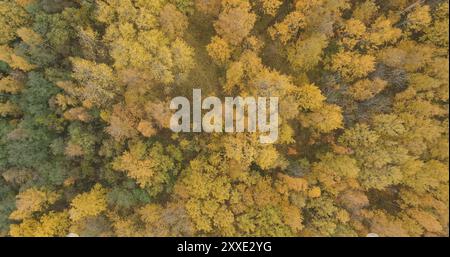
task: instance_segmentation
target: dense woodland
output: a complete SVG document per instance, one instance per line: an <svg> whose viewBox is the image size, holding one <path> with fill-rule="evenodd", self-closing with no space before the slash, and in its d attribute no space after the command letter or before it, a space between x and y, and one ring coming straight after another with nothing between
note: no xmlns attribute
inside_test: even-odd
<svg viewBox="0 0 450 257"><path fill-rule="evenodd" d="M398 0L0 0L0 236L65 236L70 233L86 236L365 236L370 233L386 236L449 236L449 51L449 1ZM276 144L260 144L257 133L174 133L169 128L169 101L176 96L191 97L193 88L200 88L205 96L278 96L280 100L280 135Z"/></svg>

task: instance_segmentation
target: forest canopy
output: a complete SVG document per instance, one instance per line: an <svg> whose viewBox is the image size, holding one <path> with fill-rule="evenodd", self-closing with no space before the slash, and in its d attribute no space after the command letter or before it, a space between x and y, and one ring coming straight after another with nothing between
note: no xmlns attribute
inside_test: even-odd
<svg viewBox="0 0 450 257"><path fill-rule="evenodd" d="M71 233L84 236L365 236L371 232L381 236L449 236L449 0L0 0L0 236L27 237L62 237ZM170 130L170 100L178 96L191 97L193 89L201 89L204 96L279 96L279 139L273 144L261 144L256 133L176 133Z"/></svg>

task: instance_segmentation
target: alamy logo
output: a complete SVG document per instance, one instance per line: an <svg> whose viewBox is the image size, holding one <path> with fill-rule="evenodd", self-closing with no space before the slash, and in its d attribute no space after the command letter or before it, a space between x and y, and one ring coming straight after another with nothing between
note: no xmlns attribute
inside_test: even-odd
<svg viewBox="0 0 450 257"><path fill-rule="evenodd" d="M219 98L212 96L206 98L202 101L201 89L194 89L193 94L192 113L191 110L191 104L188 98L184 97L175 97L170 104L170 109L177 110L172 116L170 122L170 128L175 132L194 132L219 133L224 132L228 133L241 132L246 132L259 133L260 142L268 144L276 142L278 138L278 97L225 97L224 105ZM202 111L207 111L203 116Z"/></svg>

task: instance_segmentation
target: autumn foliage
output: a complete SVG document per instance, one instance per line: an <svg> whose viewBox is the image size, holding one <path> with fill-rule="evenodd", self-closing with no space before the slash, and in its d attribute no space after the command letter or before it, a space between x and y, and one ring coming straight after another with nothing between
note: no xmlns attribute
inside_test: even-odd
<svg viewBox="0 0 450 257"><path fill-rule="evenodd" d="M365 236L370 233L386 236L449 236L449 113L448 0L430 1L400 0L105 0L0 0L0 236L65 236L70 233L86 236ZM271 145L260 144L256 133L174 133L169 128L169 101L176 96L190 97L195 87L208 96L279 96L279 140Z"/></svg>

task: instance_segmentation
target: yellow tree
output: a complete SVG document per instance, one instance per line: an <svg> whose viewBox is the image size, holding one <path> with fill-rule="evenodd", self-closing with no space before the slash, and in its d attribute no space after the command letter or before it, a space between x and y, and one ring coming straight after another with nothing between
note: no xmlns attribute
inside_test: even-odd
<svg viewBox="0 0 450 257"><path fill-rule="evenodd" d="M21 80L17 77L13 75L11 76L12 75L5 77L4 77L0 79L0 91L1 93L16 94L22 91L24 87L24 86Z"/></svg>
<svg viewBox="0 0 450 257"><path fill-rule="evenodd" d="M332 104L324 104L321 108L313 112L307 113L301 113L299 117L300 124L304 127L313 129L319 132L328 133L336 129L343 127L343 119L342 110L339 106Z"/></svg>
<svg viewBox="0 0 450 257"><path fill-rule="evenodd" d="M223 1L223 9L214 25L217 32L222 38L232 45L236 46L240 44L249 34L252 29L254 24L256 20L256 15L250 12L250 2L243 0L245 1Z"/></svg>
<svg viewBox="0 0 450 257"><path fill-rule="evenodd" d="M353 80L366 77L369 73L375 70L375 57L368 55L363 55L356 52L341 51L333 56L331 64L331 70L339 73L344 80L352 81Z"/></svg>
<svg viewBox="0 0 450 257"><path fill-rule="evenodd" d="M372 44L377 47L389 43L393 43L399 39L402 31L400 29L393 27L392 21L387 18L381 16L381 17L377 18L368 31L369 33L367 39Z"/></svg>
<svg viewBox="0 0 450 257"><path fill-rule="evenodd" d="M96 184L89 192L83 193L78 195L72 200L70 205L71 207L69 211L70 219L75 222L87 217L92 216L96 216L100 214L107 209L106 193L106 189L101 186L100 184Z"/></svg>
<svg viewBox="0 0 450 257"><path fill-rule="evenodd" d="M111 102L118 92L119 87L112 69L105 64L97 64L97 63L79 58L72 58L73 72L73 77L78 83L79 89L73 92L73 94L79 97L81 101L88 101L93 104L99 106L104 106Z"/></svg>
<svg viewBox="0 0 450 257"><path fill-rule="evenodd" d="M422 5L419 5L414 8L407 16L407 25L409 30L419 32L425 30L431 24L432 20L432 18L430 12L430 6L426 5L420 6Z"/></svg>
<svg viewBox="0 0 450 257"><path fill-rule="evenodd" d="M9 41L13 40L16 36L16 30L21 27L27 24L28 20L28 16L25 10L19 5L13 1L2 1L0 4L0 24L2 24L0 27L0 45L9 43Z"/></svg>
<svg viewBox="0 0 450 257"><path fill-rule="evenodd" d="M69 215L67 211L59 212L55 212L51 211L50 213L44 215L38 220L32 218L28 218L24 220L19 224L12 224L10 227L10 235L14 237L63 237L67 235L69 231L70 223Z"/></svg>
<svg viewBox="0 0 450 257"><path fill-rule="evenodd" d="M309 37L303 40L299 39L294 45L288 48L288 59L293 68L299 71L308 71L314 68L321 60L323 50L328 44L327 38L323 35L314 34Z"/></svg>
<svg viewBox="0 0 450 257"><path fill-rule="evenodd" d="M303 12L298 11L294 11L289 13L284 20L276 24L268 30L269 33L272 39L279 39L283 44L287 44L291 39L295 38L299 31L306 26L305 16Z"/></svg>
<svg viewBox="0 0 450 257"><path fill-rule="evenodd" d="M38 46L43 43L43 39L41 35L37 33L33 30L29 28L25 27L22 27L18 29L16 33L22 40L24 42L30 46Z"/></svg>
<svg viewBox="0 0 450 257"><path fill-rule="evenodd" d="M356 100L359 101L364 101L369 99L373 97L379 93L386 88L387 84L387 82L379 78L375 78L374 80L364 79L365 80L360 80L358 81L349 88L347 92Z"/></svg>
<svg viewBox="0 0 450 257"><path fill-rule="evenodd" d="M19 55L17 55L13 49L6 45L0 45L0 61L3 61L7 63L14 69L15 69L27 72L35 68L36 67L35 65L31 64L23 57Z"/></svg>
<svg viewBox="0 0 450 257"><path fill-rule="evenodd" d="M30 188L18 194L16 198L16 210L11 213L10 218L15 220L19 220L24 219L30 217L33 213L42 211L58 200L59 196L57 193L49 191L44 189L42 190L34 188Z"/></svg>
<svg viewBox="0 0 450 257"><path fill-rule="evenodd" d="M221 0L195 0L195 5L196 9L203 13L211 15L216 16L220 13L221 7Z"/></svg>
<svg viewBox="0 0 450 257"><path fill-rule="evenodd" d="M437 6L433 13L433 20L431 25L424 28L425 36L424 34L423 38L430 41L437 46L444 47L448 48L449 44L448 38L449 30L449 26L447 26L449 22L449 2L443 2Z"/></svg>
<svg viewBox="0 0 450 257"><path fill-rule="evenodd" d="M188 25L187 17L184 14L177 10L175 6L171 4L167 4L161 11L159 21L161 25L162 31L166 33L170 39L174 39L178 37L182 37Z"/></svg>
<svg viewBox="0 0 450 257"><path fill-rule="evenodd" d="M375 1L376 0L367 0L363 2L358 4L357 4L353 11L352 16L353 18L361 21L366 25L370 24L374 17L378 12L379 8Z"/></svg>
<svg viewBox="0 0 450 257"><path fill-rule="evenodd" d="M259 3L262 7L264 13L271 16L275 16L278 10L283 3L283 1L279 0L258 0Z"/></svg>
<svg viewBox="0 0 450 257"><path fill-rule="evenodd" d="M321 91L318 87L313 84L307 84L302 86L293 88L294 89L289 90L289 94L290 94L294 95L297 106L303 110L309 111L312 110L312 111L317 110L322 107L326 98L323 95Z"/></svg>
<svg viewBox="0 0 450 257"><path fill-rule="evenodd" d="M227 63L231 56L231 50L229 45L226 41L221 38L217 36L214 36L210 44L208 44L207 49L209 55L217 65L223 65Z"/></svg>
<svg viewBox="0 0 450 257"><path fill-rule="evenodd" d="M149 193L155 195L163 190L170 177L170 172L174 167L174 160L164 152L163 146L159 144L155 144L151 148L142 142L138 141L130 145L130 149L117 158L113 163L113 169L124 172L131 178L135 179L138 185L142 188L147 188Z"/></svg>

